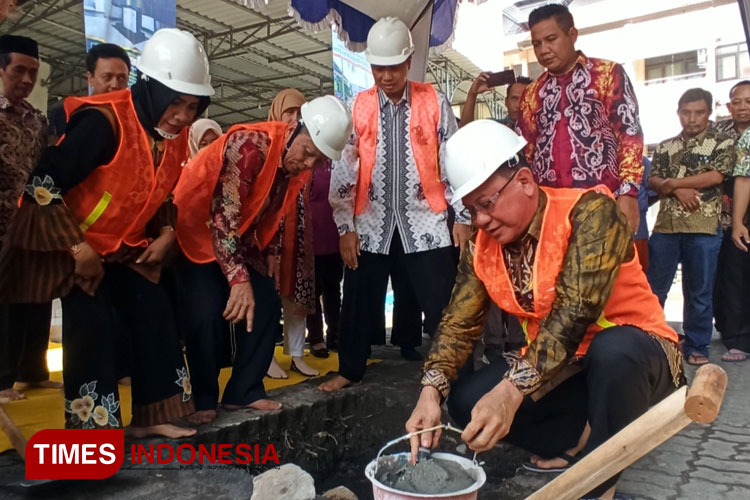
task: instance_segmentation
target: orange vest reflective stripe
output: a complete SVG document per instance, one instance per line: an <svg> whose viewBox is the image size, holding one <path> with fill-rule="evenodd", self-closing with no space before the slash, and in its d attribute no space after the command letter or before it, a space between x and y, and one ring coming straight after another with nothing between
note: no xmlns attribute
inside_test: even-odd
<svg viewBox="0 0 750 500"><path fill-rule="evenodd" d="M429 84L409 81L410 89L410 108L409 133L412 150L425 197L432 211L440 213L446 210L445 187L441 180L438 157L439 145L437 132L440 115L440 108L436 90ZM378 132L380 121L380 110L377 86L358 93L353 106L354 126L359 137L358 146L360 164L355 196L355 215L361 214L368 202L373 169L375 164L377 149Z"/></svg>
<svg viewBox="0 0 750 500"><path fill-rule="evenodd" d="M64 106L68 120L75 111L84 106L107 106L113 111L119 130L118 148L111 162L97 168L83 181L64 196L64 201L79 222L87 243L101 255L116 251L122 243L132 246L147 245L143 229L169 195L177 182L184 163L187 159L186 150L188 132L186 127L175 140L164 140L165 149L159 167L155 168L149 139L139 122L133 105L130 91L126 89L90 97L70 97L65 100Z"/></svg>
<svg viewBox="0 0 750 500"><path fill-rule="evenodd" d="M214 191L224 164L224 154L227 141L234 132L245 130L267 133L271 141L266 154L265 162L245 198L240 200L241 206L239 234L243 234L251 225L262 210L271 190L281 158L285 142L285 136L288 125L280 122L264 122L255 124L239 124L232 127L220 138L202 150L187 164L174 192L175 202L178 208L177 229L177 239L183 252L188 259L196 263L207 263L215 260L211 231L210 207ZM269 243L278 227L282 211L264 218L257 231L258 242L261 249Z"/></svg>
<svg viewBox="0 0 750 500"><path fill-rule="evenodd" d="M512 283L506 268L501 245L488 234L480 230L477 235L474 258L475 272L486 288L490 297L501 309L520 318L528 343L534 342L542 320L548 316L556 296L555 285L562 268L572 230L570 219L571 212L583 194L592 190L612 196L603 185L590 189L555 189L541 188L548 196L532 271L533 311L527 311L518 304ZM631 325L674 342L678 342L677 333L667 325L663 311L656 296L652 292L634 249L634 256L630 261L622 264L611 294L599 319L588 328L576 352L577 356L585 355L593 337L604 329L619 325Z"/></svg>

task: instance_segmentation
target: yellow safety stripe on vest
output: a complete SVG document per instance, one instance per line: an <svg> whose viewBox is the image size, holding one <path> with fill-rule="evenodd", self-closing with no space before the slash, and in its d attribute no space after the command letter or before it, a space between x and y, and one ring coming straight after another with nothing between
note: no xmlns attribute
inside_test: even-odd
<svg viewBox="0 0 750 500"><path fill-rule="evenodd" d="M111 201L112 197L111 193L105 191L102 197L89 215L85 219L84 221L79 224L80 229L84 232L88 230L101 216Z"/></svg>
<svg viewBox="0 0 750 500"><path fill-rule="evenodd" d="M603 329L605 329L617 326L616 324L611 322L604 317L604 312L602 312L596 323L597 325Z"/></svg>

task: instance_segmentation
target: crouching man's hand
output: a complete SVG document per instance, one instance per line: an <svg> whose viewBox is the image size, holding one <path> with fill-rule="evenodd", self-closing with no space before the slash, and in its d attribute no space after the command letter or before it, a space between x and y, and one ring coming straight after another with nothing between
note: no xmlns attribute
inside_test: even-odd
<svg viewBox="0 0 750 500"><path fill-rule="evenodd" d="M440 402L440 393L433 387L429 386L425 386L420 393L420 397L410 417L405 426L409 433L437 426L441 424L441 420L442 412ZM442 429L437 430L416 435L411 437L410 441L411 453L411 463L416 465L418 450L420 446L431 449L437 446L440 438Z"/></svg>
<svg viewBox="0 0 750 500"><path fill-rule="evenodd" d="M515 415L523 399L522 394L509 380L505 379L481 398L472 409L470 422L462 434L461 438L474 452L483 452L492 449L497 442L508 434Z"/></svg>

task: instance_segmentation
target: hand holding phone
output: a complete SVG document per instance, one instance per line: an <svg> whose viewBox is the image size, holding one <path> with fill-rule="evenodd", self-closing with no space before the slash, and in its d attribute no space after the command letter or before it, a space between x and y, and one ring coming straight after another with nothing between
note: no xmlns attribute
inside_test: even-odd
<svg viewBox="0 0 750 500"><path fill-rule="evenodd" d="M516 75L512 69L502 71L493 73L489 73L489 75L485 81L486 85L490 88L509 84L517 82Z"/></svg>

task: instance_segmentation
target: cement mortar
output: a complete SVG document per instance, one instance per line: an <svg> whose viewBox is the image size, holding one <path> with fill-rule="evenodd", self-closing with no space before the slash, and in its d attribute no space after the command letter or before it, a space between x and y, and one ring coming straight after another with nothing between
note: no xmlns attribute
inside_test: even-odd
<svg viewBox="0 0 750 500"><path fill-rule="evenodd" d="M420 459L415 466L411 464L404 455L396 457L387 457L381 458L377 472L376 479L381 483L393 489L407 493L428 494L445 494L457 492L468 488L474 484L475 480L465 469L455 462L439 458L429 457Z"/></svg>

